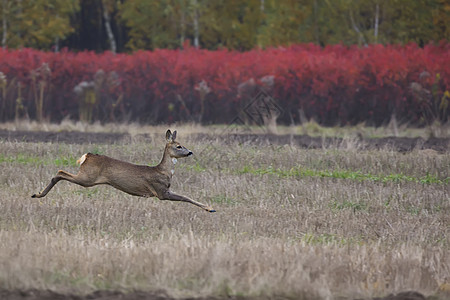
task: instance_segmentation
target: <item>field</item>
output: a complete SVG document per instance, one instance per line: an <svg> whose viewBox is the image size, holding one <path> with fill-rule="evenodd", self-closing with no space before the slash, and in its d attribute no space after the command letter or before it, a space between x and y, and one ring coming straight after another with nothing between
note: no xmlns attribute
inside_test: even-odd
<svg viewBox="0 0 450 300"><path fill-rule="evenodd" d="M17 138L14 131L3 132L0 142L0 296L32 299L34 295L54 296L71 295L95 297L107 294L109 298L138 298L159 299L196 297L233 298L271 297L305 299L345 299L381 297L406 291L415 291L433 299L450 298L450 258L449 139L440 139L440 147L432 149L415 148L399 152L394 142L376 147L365 147L363 141L347 137L306 149L292 138L290 144L269 136L259 135L254 140L215 135L213 130L179 126L177 140L193 151L195 156L178 160L171 190L213 206L218 212L208 213L192 205L131 196L107 186L99 186L87 189L62 181L43 199L31 199L31 195L43 189L60 168L75 174L77 169L76 160L85 152L99 153L139 164L157 164L163 153L165 127L152 127L147 134L118 134L102 142L100 133L86 135L81 144L76 138L80 133L63 132L66 142L59 142L56 134L47 134L47 139L37 141L38 133L29 132Z"/></svg>

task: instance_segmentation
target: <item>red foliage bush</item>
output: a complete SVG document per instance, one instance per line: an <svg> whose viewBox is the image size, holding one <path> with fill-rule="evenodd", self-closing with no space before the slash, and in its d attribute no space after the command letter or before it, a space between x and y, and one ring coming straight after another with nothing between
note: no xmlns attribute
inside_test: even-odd
<svg viewBox="0 0 450 300"><path fill-rule="evenodd" d="M307 117L326 125L366 123L376 125L386 123L394 112L400 121L416 124L432 119L448 120L449 107L441 104L449 102L450 78L450 43L443 42L438 45L430 45L420 48L416 45L394 46L373 45L363 48L336 45L323 48L311 44L244 52L223 50L213 51L195 49L142 51L131 54L121 54L84 52L76 53L65 51L53 53L30 49L12 50L0 50L0 70L6 78L0 85L0 120L4 121L25 115L36 119L40 100L43 104L44 117L52 121L58 121L67 116L73 119L84 118L103 121L129 120L153 123L180 121L201 121L205 123L226 123L232 120L252 98L259 88L265 88L285 112L278 120L287 123L293 118L297 122L300 108ZM52 72L48 78L39 70L45 62Z"/></svg>

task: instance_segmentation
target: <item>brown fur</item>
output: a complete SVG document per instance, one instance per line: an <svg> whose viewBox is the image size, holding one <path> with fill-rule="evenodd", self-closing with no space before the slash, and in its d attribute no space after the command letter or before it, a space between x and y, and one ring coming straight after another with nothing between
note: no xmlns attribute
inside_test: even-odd
<svg viewBox="0 0 450 300"><path fill-rule="evenodd" d="M127 193L135 196L148 197L156 197L161 200L182 201L190 203L200 207L210 212L215 212L215 210L209 206L180 195L175 194L169 191L172 175L173 163L171 159L185 157L192 155L192 152L175 141L176 135L176 130L172 134L169 129L166 133L166 144L162 160L157 166L153 166L137 165L123 161L118 160L107 156L89 153L84 154L77 162L80 166L79 172L75 175L62 170L59 170L56 176L52 178L50 183L42 192L32 195L33 198L40 198L45 196L53 187L57 183L61 180L65 180L86 187L102 184L106 184Z"/></svg>

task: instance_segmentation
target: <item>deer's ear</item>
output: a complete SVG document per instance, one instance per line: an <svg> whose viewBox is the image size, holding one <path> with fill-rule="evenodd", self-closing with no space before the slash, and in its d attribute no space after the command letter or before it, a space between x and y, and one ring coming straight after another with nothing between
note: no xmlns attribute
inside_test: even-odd
<svg viewBox="0 0 450 300"><path fill-rule="evenodd" d="M170 130L167 130L166 135L166 141L168 142L172 142L173 140L173 136Z"/></svg>
<svg viewBox="0 0 450 300"><path fill-rule="evenodd" d="M172 134L172 141L175 141L177 133L176 129Z"/></svg>

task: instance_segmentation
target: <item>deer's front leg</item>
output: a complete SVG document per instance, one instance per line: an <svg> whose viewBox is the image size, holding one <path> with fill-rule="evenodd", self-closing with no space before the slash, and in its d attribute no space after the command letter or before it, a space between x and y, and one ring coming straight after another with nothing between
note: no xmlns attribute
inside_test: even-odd
<svg viewBox="0 0 450 300"><path fill-rule="evenodd" d="M213 208L208 205L206 205L196 201L184 196L180 195L178 195L169 191L167 191L158 199L162 200L181 201L190 203L200 207L205 210L209 212L217 212Z"/></svg>

